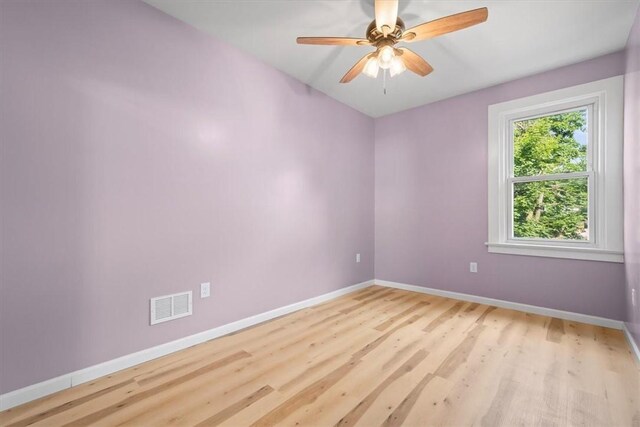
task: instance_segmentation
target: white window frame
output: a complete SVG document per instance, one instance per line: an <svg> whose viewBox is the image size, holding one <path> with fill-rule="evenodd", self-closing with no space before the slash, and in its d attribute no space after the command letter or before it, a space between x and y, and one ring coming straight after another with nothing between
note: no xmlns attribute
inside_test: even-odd
<svg viewBox="0 0 640 427"><path fill-rule="evenodd" d="M623 131L623 76L617 76L606 79L489 106L488 169L488 206L489 222L488 251L494 253L615 262L624 262L623 251L622 149ZM588 109L589 130L588 135L587 171L534 177L513 177L513 138L512 125L514 121L584 108ZM513 183L537 180L564 179L586 177L589 184L589 241L521 238L513 238Z"/></svg>

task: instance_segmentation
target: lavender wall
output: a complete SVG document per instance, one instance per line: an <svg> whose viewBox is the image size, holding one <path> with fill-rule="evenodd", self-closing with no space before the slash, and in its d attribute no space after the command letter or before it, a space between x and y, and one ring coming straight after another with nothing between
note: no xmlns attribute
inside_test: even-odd
<svg viewBox="0 0 640 427"><path fill-rule="evenodd" d="M487 239L487 108L491 104L618 75L624 73L624 53L617 53L410 110L376 120L376 233L375 262L376 278L442 289L616 319L623 319L625 310L624 291L624 265L617 263L594 262L496 254L489 254L484 244ZM470 261L479 262L477 274L468 273Z"/></svg>
<svg viewBox="0 0 640 427"><path fill-rule="evenodd" d="M119 356L373 278L374 121L246 55L142 3L130 1L74 1L34 2L0 1L1 92L0 97L1 176L0 393L5 392ZM151 327L147 325L149 297L198 288L203 281L212 282L212 298L194 300L194 316ZM362 263L355 264L355 253L362 253Z"/></svg>
<svg viewBox="0 0 640 427"><path fill-rule="evenodd" d="M627 44L626 57L625 92L625 140L624 153L625 157L624 170L625 225L625 260L627 284L626 294L627 298L627 325L636 342L640 347L640 10L639 10ZM636 289L636 307L633 306L631 298L631 289Z"/></svg>

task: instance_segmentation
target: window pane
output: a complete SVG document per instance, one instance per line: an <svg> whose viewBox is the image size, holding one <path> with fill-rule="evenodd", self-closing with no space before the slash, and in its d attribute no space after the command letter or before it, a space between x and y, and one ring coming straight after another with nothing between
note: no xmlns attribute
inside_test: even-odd
<svg viewBox="0 0 640 427"><path fill-rule="evenodd" d="M525 176L586 171L587 159L587 108L584 109L513 122L514 166L514 176Z"/></svg>
<svg viewBox="0 0 640 427"><path fill-rule="evenodd" d="M588 178L581 178L562 180L527 182L514 183L513 216L513 235L517 238L536 238L574 240L589 240L588 219Z"/></svg>

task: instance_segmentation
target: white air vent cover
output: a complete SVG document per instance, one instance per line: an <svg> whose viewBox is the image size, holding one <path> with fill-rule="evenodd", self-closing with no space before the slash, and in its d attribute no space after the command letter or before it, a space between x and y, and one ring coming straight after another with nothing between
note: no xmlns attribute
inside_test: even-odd
<svg viewBox="0 0 640 427"><path fill-rule="evenodd" d="M152 325L163 322L191 315L192 313L192 291L163 296L159 297L151 298L150 303L150 324Z"/></svg>

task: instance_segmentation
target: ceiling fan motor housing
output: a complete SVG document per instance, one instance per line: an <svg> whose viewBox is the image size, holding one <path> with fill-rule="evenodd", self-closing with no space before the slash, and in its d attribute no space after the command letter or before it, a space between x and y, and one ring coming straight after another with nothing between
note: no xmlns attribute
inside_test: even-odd
<svg viewBox="0 0 640 427"><path fill-rule="evenodd" d="M373 45L377 45L381 41L385 39L391 39L395 43L402 35L405 29L405 25L401 18L398 17L396 23L394 30L385 37L382 32L377 29L375 20L371 22L367 28L366 33L366 37Z"/></svg>

